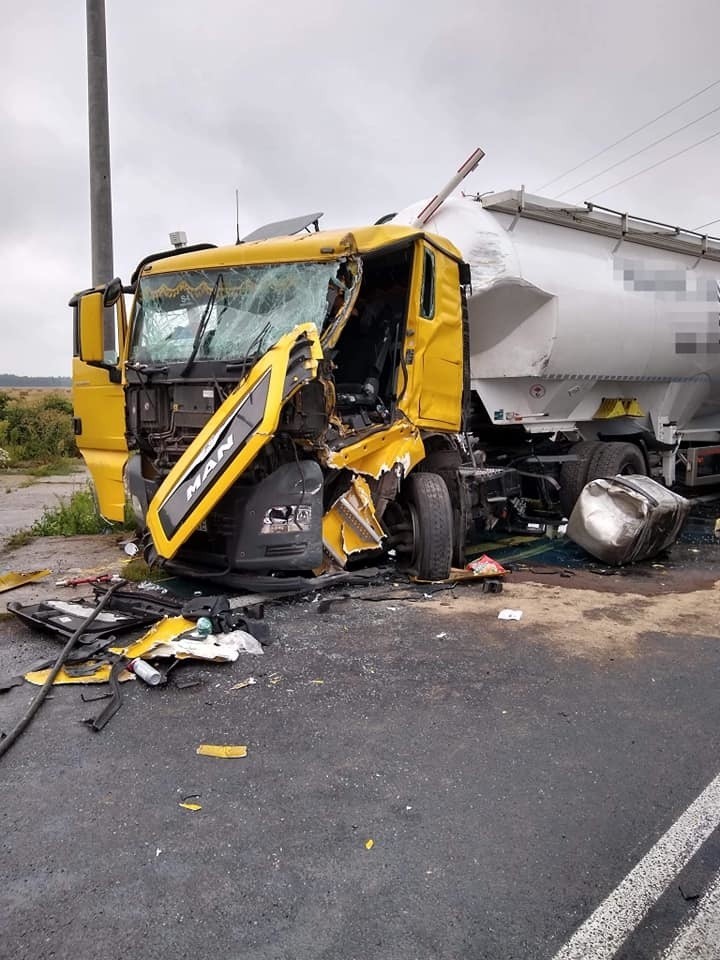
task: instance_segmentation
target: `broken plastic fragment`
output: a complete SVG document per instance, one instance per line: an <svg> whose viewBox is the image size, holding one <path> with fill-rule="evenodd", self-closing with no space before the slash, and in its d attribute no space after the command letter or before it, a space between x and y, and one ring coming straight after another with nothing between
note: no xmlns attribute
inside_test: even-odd
<svg viewBox="0 0 720 960"><path fill-rule="evenodd" d="M374 845L374 841L373 839L369 839L367 840L366 840L364 845L365 845L366 850L371 850Z"/></svg>
<svg viewBox="0 0 720 960"><path fill-rule="evenodd" d="M513 620L518 621L522 618L523 612L522 610L515 610L506 608L500 611L498 615L498 619L503 620Z"/></svg>
<svg viewBox="0 0 720 960"><path fill-rule="evenodd" d="M251 685L255 685L257 682L254 677L250 676L244 680L237 683L229 689L234 690L242 689Z"/></svg>
<svg viewBox="0 0 720 960"><path fill-rule="evenodd" d="M180 802L179 805L181 808L186 809L192 811L198 811L202 809L202 807L200 804L189 802L191 803L184 802Z"/></svg>
<svg viewBox="0 0 720 960"><path fill-rule="evenodd" d="M224 745L202 744L196 748L197 755L209 756L219 758L242 758L247 756L247 746L243 745Z"/></svg>
<svg viewBox="0 0 720 960"><path fill-rule="evenodd" d="M9 572L4 574L0 574L0 593L11 590L28 583L40 581L49 575L51 571L48 569L28 572Z"/></svg>

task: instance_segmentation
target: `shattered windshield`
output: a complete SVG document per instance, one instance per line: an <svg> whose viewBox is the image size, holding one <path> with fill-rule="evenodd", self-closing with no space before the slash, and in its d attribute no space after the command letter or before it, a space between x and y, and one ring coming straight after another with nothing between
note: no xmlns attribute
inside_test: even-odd
<svg viewBox="0 0 720 960"><path fill-rule="evenodd" d="M193 359L241 360L266 350L300 323L313 322L320 331L326 320L334 315L347 296L350 274L346 264L336 262L290 263L188 271L144 277L140 280L130 360L142 363L184 362Z"/></svg>

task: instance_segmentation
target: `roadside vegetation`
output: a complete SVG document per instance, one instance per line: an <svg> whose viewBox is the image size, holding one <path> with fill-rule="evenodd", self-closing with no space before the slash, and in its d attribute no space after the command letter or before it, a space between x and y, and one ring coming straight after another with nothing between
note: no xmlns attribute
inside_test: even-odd
<svg viewBox="0 0 720 960"><path fill-rule="evenodd" d="M73 432L72 407L68 392L63 393L27 389L13 390L0 390L0 469L21 469L36 476L48 475L57 472L69 472L77 461L78 453Z"/></svg>

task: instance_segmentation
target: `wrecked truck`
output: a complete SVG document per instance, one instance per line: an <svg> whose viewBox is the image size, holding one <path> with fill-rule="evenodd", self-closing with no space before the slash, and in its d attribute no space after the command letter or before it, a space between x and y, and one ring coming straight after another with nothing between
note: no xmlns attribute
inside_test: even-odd
<svg viewBox="0 0 720 960"><path fill-rule="evenodd" d="M576 208L513 191L473 198L433 198L424 224L415 207L351 231L319 231L319 214L267 226L232 246L195 245L151 255L140 263L127 288L119 281L73 296L75 342L73 396L77 442L91 472L103 516L118 521L129 502L144 536L145 556L183 574L199 573L235 586L266 589L299 577L331 575L385 554L422 580L442 580L491 529L535 530L568 514L586 483L594 478L644 474L694 487L720 477L720 352L717 332L720 241L587 205ZM134 299L126 317L125 295Z"/></svg>
<svg viewBox="0 0 720 960"><path fill-rule="evenodd" d="M128 288L119 281L73 296L75 343L73 397L76 440L92 475L101 512L107 519L120 520L128 502L145 534L146 557L179 572L208 574L226 583L253 588L289 576L330 573L393 550L399 564L426 581L447 578L453 558L460 556L472 518L492 526L519 488L517 472L472 465L473 452L460 439L469 402L466 295L469 273L459 251L444 239L410 227L380 224L348 231L290 234L218 248L204 244L149 256L139 265ZM125 293L135 298L127 318Z"/></svg>

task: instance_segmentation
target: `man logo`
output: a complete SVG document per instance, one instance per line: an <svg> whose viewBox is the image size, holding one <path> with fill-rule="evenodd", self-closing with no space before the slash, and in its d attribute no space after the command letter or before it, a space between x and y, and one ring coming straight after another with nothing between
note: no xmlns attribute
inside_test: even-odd
<svg viewBox="0 0 720 960"><path fill-rule="evenodd" d="M209 477L223 459L226 453L232 450L234 444L232 432L230 433L225 441L219 444L215 453L216 460L211 456L206 462L201 472L199 471L195 479L186 489L186 501L189 502L205 483Z"/></svg>

